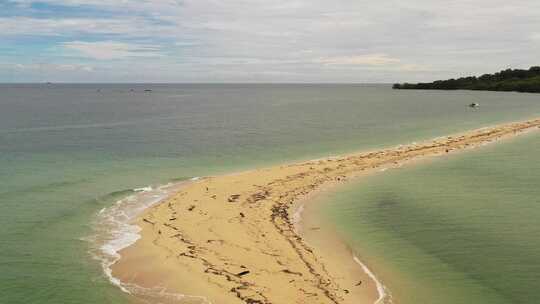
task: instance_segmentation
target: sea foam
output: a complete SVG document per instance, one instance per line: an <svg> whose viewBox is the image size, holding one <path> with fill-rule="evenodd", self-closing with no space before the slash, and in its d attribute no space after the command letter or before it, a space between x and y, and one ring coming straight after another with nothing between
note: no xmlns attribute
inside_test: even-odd
<svg viewBox="0 0 540 304"><path fill-rule="evenodd" d="M94 225L94 235L84 239L91 242L91 253L94 258L100 262L103 269L103 272L109 281L126 293L134 295L148 300L159 301L160 299L175 302L187 299L194 300L198 300L202 303L210 303L205 297L199 296L190 296L166 291L166 288L158 286L150 288L147 288L130 283L124 282L112 275L112 266L121 258L120 251L134 244L140 237L141 228L132 222L148 208L156 204L178 190L186 184L186 182L178 182L155 187L149 186L137 188L127 192L131 194L117 201L109 207L103 208L97 213ZM195 178L192 181L199 179Z"/></svg>
<svg viewBox="0 0 540 304"><path fill-rule="evenodd" d="M392 303L391 298L386 288L382 283L375 275L357 256L353 256L353 260L358 264L359 264L363 271L375 282L377 291L378 293L378 299L373 303L376 304L383 304Z"/></svg>

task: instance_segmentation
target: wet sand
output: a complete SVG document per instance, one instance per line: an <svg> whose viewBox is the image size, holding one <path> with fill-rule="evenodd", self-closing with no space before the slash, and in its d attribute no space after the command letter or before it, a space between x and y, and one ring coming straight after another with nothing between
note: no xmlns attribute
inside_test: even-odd
<svg viewBox="0 0 540 304"><path fill-rule="evenodd" d="M158 287L170 293L196 296L183 298L182 303L374 303L381 297L375 282L353 259L345 244L323 237L320 242L306 242L296 228L294 215L300 205L309 203L309 197L318 191L383 168L398 167L405 163L431 156L444 155L491 142L503 138L540 128L540 119L523 122L505 124L423 142L374 151L297 163L220 176L203 178L190 184L159 204L148 209L135 223L142 228L141 237L135 244L121 251L122 258L113 266L113 275L125 283L150 288Z"/></svg>

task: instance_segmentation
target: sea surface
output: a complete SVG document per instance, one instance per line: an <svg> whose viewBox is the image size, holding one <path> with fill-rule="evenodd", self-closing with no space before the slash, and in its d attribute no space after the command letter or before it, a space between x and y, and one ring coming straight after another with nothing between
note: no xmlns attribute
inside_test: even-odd
<svg viewBox="0 0 540 304"><path fill-rule="evenodd" d="M444 304L466 303L485 304L526 304L537 303L540 296L539 284L540 280L540 131L495 144L482 147L472 151L426 161L419 164L378 173L319 197L322 209L318 211L348 242L358 256L369 265L386 287L394 303L407 304L431 303Z"/></svg>
<svg viewBox="0 0 540 304"><path fill-rule="evenodd" d="M106 273L107 267L116 257L116 250L137 239L136 228L125 223L144 207L156 202L179 183L196 177L362 150L376 149L504 122L540 116L539 95L510 93L455 91L394 91L387 85L177 85L34 84L30 85L0 85L0 303L128 303L129 297ZM485 295L499 295L525 304L539 266L535 262L540 245L533 237L536 229L532 222L537 211L538 179L526 178L538 175L538 145L523 139L523 149L508 154L514 158L493 166L483 152L470 155L480 161L463 162L459 170L444 169L462 159L441 162L436 178L423 177L426 183L416 183L416 192L394 191L371 216L363 210L376 207L376 201L360 200L362 204L336 204L336 214L345 218L343 230L366 238L351 238L365 243L362 256L381 256L381 261L373 260L383 278L393 278L387 283L405 300L412 282L431 282L418 290L420 296L473 295L479 299ZM371 181L373 187L355 189L349 197L374 197L385 194L386 173ZM474 243L479 254L462 251L458 253L449 250ZM397 229L393 224L418 223L415 227ZM384 244L393 254L378 245L390 237L397 243ZM400 186L412 180L389 176ZM449 191L437 188L437 182L448 182ZM480 110L466 107L470 102L480 103ZM527 157L529 161L524 166L512 165ZM446 248L437 247L435 240L447 244ZM456 189L457 197L443 195ZM456 228L462 237L456 237L450 228ZM469 293L468 281L477 284ZM458 187L468 187L469 192L457 191ZM365 232L365 227L382 232ZM405 253L419 255L409 259ZM439 272L441 280L432 279ZM484 211L482 219L474 218ZM472 270L485 269L481 274ZM516 275L521 281L512 281Z"/></svg>

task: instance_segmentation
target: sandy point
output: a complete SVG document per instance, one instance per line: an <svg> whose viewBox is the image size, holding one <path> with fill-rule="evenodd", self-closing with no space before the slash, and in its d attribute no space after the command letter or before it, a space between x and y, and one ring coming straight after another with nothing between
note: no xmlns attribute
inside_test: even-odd
<svg viewBox="0 0 540 304"><path fill-rule="evenodd" d="M221 176L204 178L190 184L159 204L146 210L135 222L142 228L140 239L133 245L121 251L122 258L113 266L113 274L139 299L164 303L215 303L219 304L248 303L381 303L380 290L370 274L354 261L346 245L331 237L323 237L321 242L307 242L295 225L294 214L300 200L309 204L309 196L319 190L383 168L397 166L423 157L441 155L473 147L539 128L540 118L523 122L505 124L423 142L375 151L285 165Z"/></svg>

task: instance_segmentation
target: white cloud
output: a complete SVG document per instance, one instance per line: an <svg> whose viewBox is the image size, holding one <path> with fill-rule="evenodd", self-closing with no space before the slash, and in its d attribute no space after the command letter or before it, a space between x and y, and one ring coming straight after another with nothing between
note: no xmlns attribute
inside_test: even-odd
<svg viewBox="0 0 540 304"><path fill-rule="evenodd" d="M160 51L160 47L155 45L148 45L132 44L110 41L89 42L79 41L74 41L70 42L63 43L64 48L75 51L82 56L99 60L122 59L137 57L161 57Z"/></svg>
<svg viewBox="0 0 540 304"><path fill-rule="evenodd" d="M57 5L72 6L90 6L110 8L121 8L128 9L137 8L144 9L150 7L169 7L180 6L183 2L180 0L11 0L11 2L19 4L19 5L28 6L33 3L44 3Z"/></svg>
<svg viewBox="0 0 540 304"><path fill-rule="evenodd" d="M22 35L45 36L62 36L80 34L122 35L129 37L133 37L159 35L164 35L171 32L171 28L166 26L151 24L146 20L139 18L117 18L113 19L97 18L55 18L53 19L25 17L2 17L0 20L0 36L15 36Z"/></svg>
<svg viewBox="0 0 540 304"><path fill-rule="evenodd" d="M453 0L392 0L382 1L360 0L143 0L14 0L22 5L37 2L78 7L83 10L92 5L92 11L105 10L105 14L81 19L80 13L71 17L50 18L5 16L0 18L0 37L11 35L10 39L25 35L55 36L64 52L43 52L40 57L50 56L59 61L64 57L67 63L74 59L73 55L83 56L92 60L131 58L145 58L145 60L118 60L114 63L106 62L111 68L102 76L124 80L130 77L137 81L136 71L152 66L156 73L156 81L165 74L168 80L186 81L185 76L200 81L209 80L219 74L219 81L250 81L254 79L265 81L403 81L430 80L436 72L438 78L454 77L458 74L480 74L508 67L526 67L537 63L540 49L540 0ZM8 63L11 58L3 58L0 52L0 58ZM119 74L129 68L130 74ZM103 71L103 65L95 70Z"/></svg>
<svg viewBox="0 0 540 304"><path fill-rule="evenodd" d="M6 67L10 67L20 71L48 71L69 72L94 72L94 67L89 65L79 64L56 64L45 63L41 64L2 64Z"/></svg>
<svg viewBox="0 0 540 304"><path fill-rule="evenodd" d="M368 54L364 55L345 56L335 57L328 57L317 60L318 62L329 65L360 65L377 66L392 65L400 62L400 59L391 57L385 54Z"/></svg>

